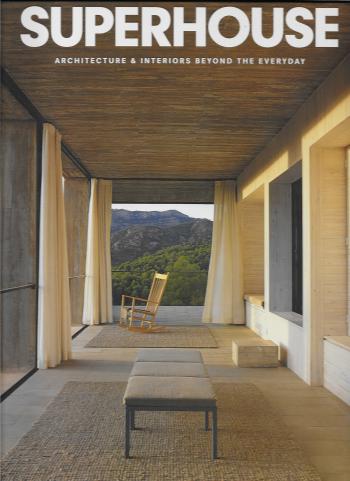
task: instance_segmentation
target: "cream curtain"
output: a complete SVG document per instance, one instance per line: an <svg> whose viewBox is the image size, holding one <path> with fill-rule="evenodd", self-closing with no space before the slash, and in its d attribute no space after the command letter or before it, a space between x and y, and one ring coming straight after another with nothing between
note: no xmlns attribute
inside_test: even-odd
<svg viewBox="0 0 350 481"><path fill-rule="evenodd" d="M91 182L91 190L89 210L85 280L83 319L83 323L89 325L104 323L109 323L113 322L112 301L111 259L110 246L111 212L112 202L112 185L111 181L93 179Z"/></svg>
<svg viewBox="0 0 350 481"><path fill-rule="evenodd" d="M236 185L234 181L219 181L215 183L214 218L212 244L205 303L202 320L207 323L244 324L243 297L242 266L240 243L240 234L237 203L236 198Z"/></svg>
<svg viewBox="0 0 350 481"><path fill-rule="evenodd" d="M67 247L66 228L62 174L61 147L61 134L50 124L44 124L43 129L41 198L40 207L40 234L39 267L38 318L38 368L43 368L55 367L63 360L69 359L71 354L71 319Z"/></svg>

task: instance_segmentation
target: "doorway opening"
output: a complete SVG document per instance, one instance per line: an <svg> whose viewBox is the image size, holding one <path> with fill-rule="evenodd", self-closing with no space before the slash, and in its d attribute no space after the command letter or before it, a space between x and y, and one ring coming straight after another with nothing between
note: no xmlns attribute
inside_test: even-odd
<svg viewBox="0 0 350 481"><path fill-rule="evenodd" d="M147 298L153 277L155 272L169 272L169 278L159 313L159 320L163 323L200 323L205 294L210 256L214 208L212 204L112 204L111 246L113 303L114 317L118 319L121 294Z"/></svg>

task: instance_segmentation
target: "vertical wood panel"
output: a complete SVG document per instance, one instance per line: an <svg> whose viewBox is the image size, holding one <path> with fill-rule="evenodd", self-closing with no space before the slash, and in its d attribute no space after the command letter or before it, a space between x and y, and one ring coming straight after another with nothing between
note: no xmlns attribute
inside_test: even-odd
<svg viewBox="0 0 350 481"><path fill-rule="evenodd" d="M311 169L310 184L311 206L310 226L311 230L311 310L310 314L311 336L312 382L322 384L323 380L323 337L329 335L345 335L347 331L346 317L347 313L346 220L346 184L345 149L337 148L332 149L322 148L313 148L311 152Z"/></svg>
<svg viewBox="0 0 350 481"><path fill-rule="evenodd" d="M241 227L243 251L244 285L244 294L264 294L264 203L263 199L260 201L248 201L241 203Z"/></svg>

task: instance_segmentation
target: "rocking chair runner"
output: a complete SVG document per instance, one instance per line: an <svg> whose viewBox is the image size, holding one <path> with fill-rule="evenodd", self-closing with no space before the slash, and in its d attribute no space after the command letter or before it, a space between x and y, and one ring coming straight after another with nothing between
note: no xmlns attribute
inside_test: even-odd
<svg viewBox="0 0 350 481"><path fill-rule="evenodd" d="M152 328L155 323L155 319L166 285L169 273L161 274L156 272L154 276L149 294L148 299L133 296L129 296L124 294L122 295L120 317L119 325L128 325L129 328L132 328L134 323L140 323L140 327L144 329L144 324L148 324L148 328ZM142 303L146 303L146 305L142 305Z"/></svg>

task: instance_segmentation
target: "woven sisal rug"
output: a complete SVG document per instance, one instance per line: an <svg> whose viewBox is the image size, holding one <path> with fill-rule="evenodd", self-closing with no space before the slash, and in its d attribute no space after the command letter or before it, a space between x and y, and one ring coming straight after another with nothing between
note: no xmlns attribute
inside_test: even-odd
<svg viewBox="0 0 350 481"><path fill-rule="evenodd" d="M123 459L124 423L122 399L126 384L122 383L69 382L54 400L39 420L4 460L1 467L2 481L320 481L320 477L304 457L302 452L258 389L253 384L227 383L214 384L218 399L219 441L219 460L210 461L210 433L203 431L203 413L150 412L137 414L136 419L138 430L132 433L131 459Z"/></svg>
<svg viewBox="0 0 350 481"><path fill-rule="evenodd" d="M137 348L141 347L178 348L217 348L217 343L210 330L205 326L201 327L169 326L165 326L164 329L158 332L148 333L133 331L114 325L103 327L100 333L87 343L86 347L103 348Z"/></svg>

